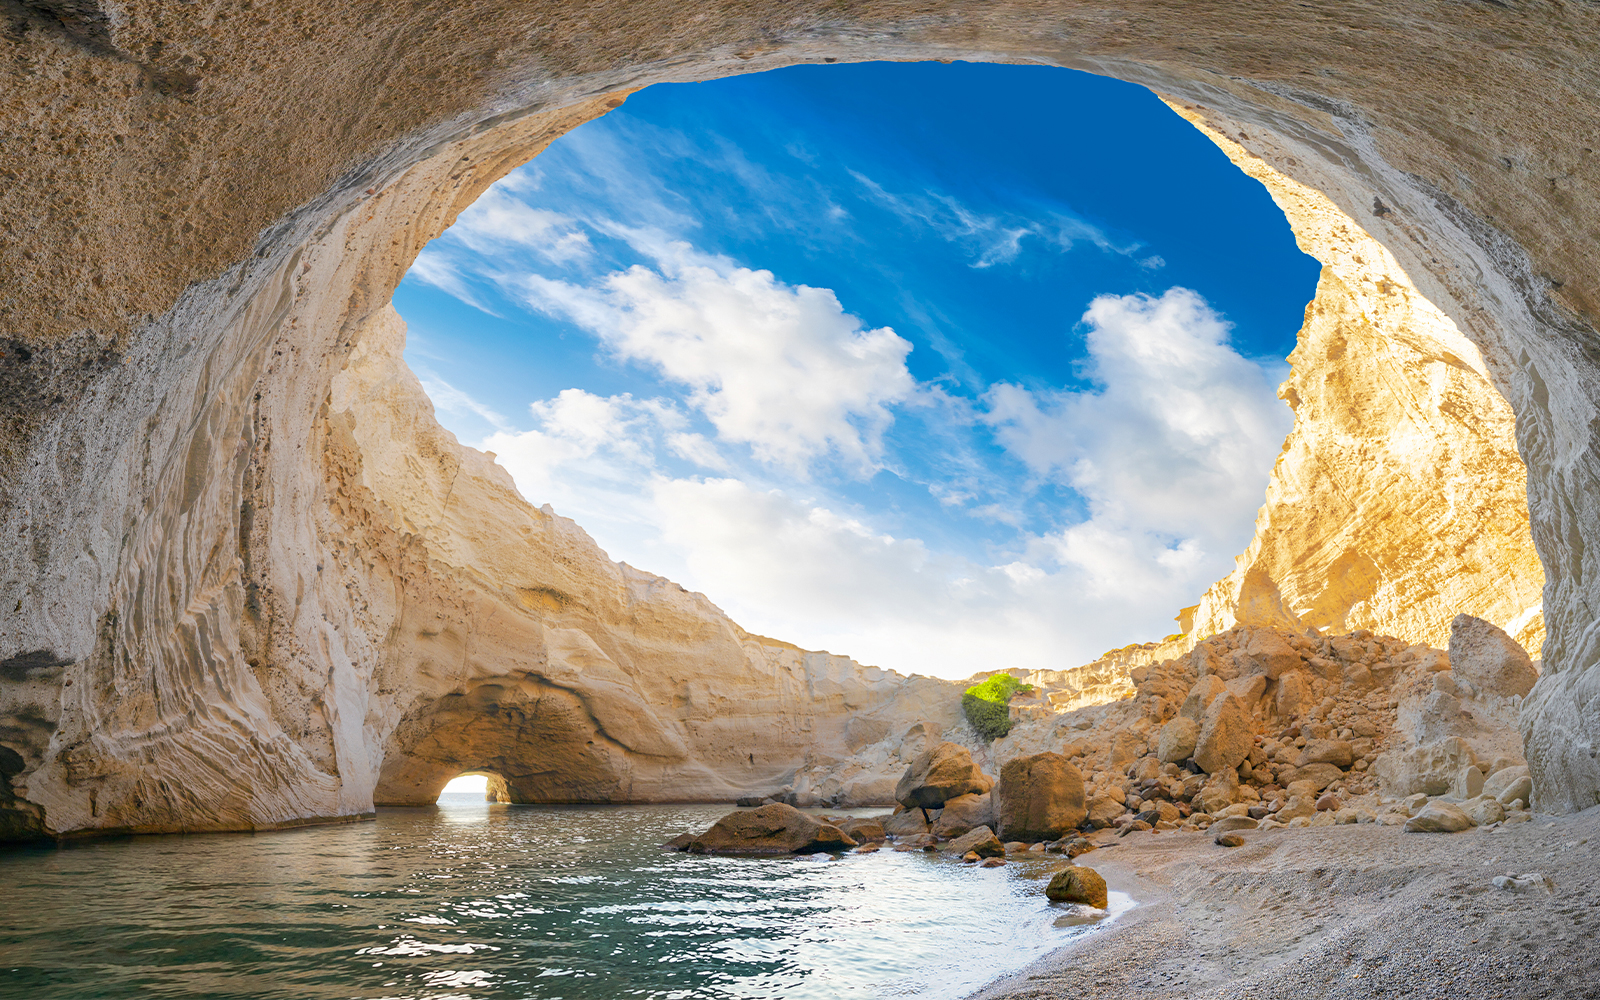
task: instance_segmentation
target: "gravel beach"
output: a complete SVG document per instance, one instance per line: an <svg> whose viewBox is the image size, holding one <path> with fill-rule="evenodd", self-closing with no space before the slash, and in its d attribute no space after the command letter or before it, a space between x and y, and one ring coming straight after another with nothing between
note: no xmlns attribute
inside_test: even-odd
<svg viewBox="0 0 1600 1000"><path fill-rule="evenodd" d="M1532 822L1454 834L1403 833L1399 827L1368 825L1244 832L1242 848L1220 848L1204 833L1134 833L1076 860L1099 870L1112 889L1130 893L1141 905L1112 924L983 989L972 1000L1235 998L1596 998L1600 991L1600 806L1569 817L1535 816ZM1496 876L1544 875L1548 883L1497 888Z"/></svg>

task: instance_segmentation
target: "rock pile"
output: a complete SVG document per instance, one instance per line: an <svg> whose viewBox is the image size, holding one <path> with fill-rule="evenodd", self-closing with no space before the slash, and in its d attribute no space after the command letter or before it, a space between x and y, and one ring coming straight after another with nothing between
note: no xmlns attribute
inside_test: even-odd
<svg viewBox="0 0 1600 1000"><path fill-rule="evenodd" d="M890 833L953 836L986 824L1007 840L1052 841L1080 826L1123 831L1228 830L1381 822L1428 830L1460 823L1435 819L1439 813L1459 812L1468 827L1525 819L1531 784L1515 726L1517 708L1538 673L1531 659L1508 635L1489 623L1462 614L1454 622L1450 652L1364 631L1334 637L1273 627L1239 627L1198 643L1188 654L1132 669L1132 697L1042 718L1024 718L987 752L1001 779L985 794L969 770L962 770L964 796L946 798L943 813L930 806L914 817L903 811L885 823ZM947 742L929 751L951 768L966 769L971 755ZM1421 808L1405 804L1415 794L1449 805L1412 824ZM913 767L901 781L904 794L926 778Z"/></svg>

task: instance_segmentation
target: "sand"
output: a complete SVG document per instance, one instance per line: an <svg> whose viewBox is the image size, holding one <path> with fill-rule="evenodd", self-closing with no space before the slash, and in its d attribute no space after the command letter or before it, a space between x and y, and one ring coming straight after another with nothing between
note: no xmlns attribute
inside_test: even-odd
<svg viewBox="0 0 1600 1000"><path fill-rule="evenodd" d="M1451 834L1403 833L1400 828L1368 825L1244 832L1245 847L1220 848L1204 833L1135 833L1079 858L1141 903L1134 911L975 994L972 1000L1054 1000L1058 998L1306 998L1431 997L1473 998L1600 997L1600 806L1569 817L1540 816L1516 826ZM1494 887L1493 877L1536 872L1551 878L1554 891L1514 892Z"/></svg>

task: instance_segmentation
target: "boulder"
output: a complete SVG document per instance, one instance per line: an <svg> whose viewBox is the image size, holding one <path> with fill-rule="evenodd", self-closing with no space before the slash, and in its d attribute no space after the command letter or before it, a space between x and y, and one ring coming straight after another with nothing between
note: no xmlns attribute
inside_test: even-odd
<svg viewBox="0 0 1600 1000"><path fill-rule="evenodd" d="M980 826L954 839L946 846L946 850L959 856L964 856L973 852L980 857L1004 856L1004 846L988 826Z"/></svg>
<svg viewBox="0 0 1600 1000"><path fill-rule="evenodd" d="M1256 673L1275 680L1285 673L1300 668L1302 660L1300 655L1277 630L1268 628L1256 629L1241 655L1242 665L1247 673Z"/></svg>
<svg viewBox="0 0 1600 1000"><path fill-rule="evenodd" d="M895 837L910 837L931 833L931 826L924 817L922 810L918 808L906 809L902 807L893 814L882 821L884 832Z"/></svg>
<svg viewBox="0 0 1600 1000"><path fill-rule="evenodd" d="M1119 799L1115 799L1108 796L1098 796L1088 803L1088 822L1101 829L1111 825L1113 821L1125 811L1125 804Z"/></svg>
<svg viewBox="0 0 1600 1000"><path fill-rule="evenodd" d="M1506 815L1504 805L1496 798L1484 795L1479 796L1462 803L1460 808L1472 820L1475 825L1482 826L1503 821Z"/></svg>
<svg viewBox="0 0 1600 1000"><path fill-rule="evenodd" d="M1494 771L1486 778L1481 793L1499 798L1503 803L1509 800L1502 797L1502 793L1518 783L1520 779L1529 778L1530 772L1526 765L1506 766ZM1520 797L1526 799L1527 795L1519 795L1512 798Z"/></svg>
<svg viewBox="0 0 1600 1000"><path fill-rule="evenodd" d="M1540 676L1528 654L1510 635L1487 621L1460 613L1452 622L1449 644L1449 660L1456 679L1469 681L1478 691L1503 697L1526 696Z"/></svg>
<svg viewBox="0 0 1600 1000"><path fill-rule="evenodd" d="M1158 739L1157 755L1162 762L1171 763L1181 763L1194 755L1200 731L1199 723L1194 719L1181 716L1167 723L1161 730Z"/></svg>
<svg viewBox="0 0 1600 1000"><path fill-rule="evenodd" d="M1458 737L1448 737L1412 749L1390 751L1377 757L1371 769L1378 779L1384 795L1395 798L1403 798L1412 794L1443 795L1449 793L1453 780L1462 768L1475 763L1474 755L1466 742Z"/></svg>
<svg viewBox="0 0 1600 1000"><path fill-rule="evenodd" d="M1308 679L1304 671L1295 670L1283 674L1278 680L1278 688L1275 695L1275 702L1278 715L1285 719L1301 715L1308 709L1312 698L1312 690Z"/></svg>
<svg viewBox="0 0 1600 1000"><path fill-rule="evenodd" d="M1107 909L1108 901L1107 885L1103 877L1093 869L1081 866L1070 866L1054 874L1046 888L1046 897L1053 902L1066 902L1085 905L1100 909Z"/></svg>
<svg viewBox="0 0 1600 1000"><path fill-rule="evenodd" d="M1002 768L998 788L998 833L1004 837L1037 841L1057 839L1084 823L1088 815L1082 776L1074 765L1060 753L1047 752L1009 760Z"/></svg>
<svg viewBox="0 0 1600 1000"><path fill-rule="evenodd" d="M858 844L837 827L825 824L789 805L774 803L752 809L735 811L719 820L710 829L690 840L685 849L692 853L771 855L845 850Z"/></svg>
<svg viewBox="0 0 1600 1000"><path fill-rule="evenodd" d="M1452 781L1451 790L1449 794L1456 798L1464 800L1474 798L1482 794L1485 781L1483 774L1476 765L1468 765L1458 770Z"/></svg>
<svg viewBox="0 0 1600 1000"><path fill-rule="evenodd" d="M872 818L853 818L837 825L844 832L846 836L864 845L869 843L880 842L886 840L886 831L879 819Z"/></svg>
<svg viewBox="0 0 1600 1000"><path fill-rule="evenodd" d="M1309 782L1319 792L1345 776L1344 772L1335 765L1326 763L1315 763L1296 769L1294 774L1295 782Z"/></svg>
<svg viewBox="0 0 1600 1000"><path fill-rule="evenodd" d="M1227 816L1219 819L1208 828L1208 832L1215 835L1242 830L1253 830L1258 829L1258 821L1251 818L1247 816Z"/></svg>
<svg viewBox="0 0 1600 1000"><path fill-rule="evenodd" d="M1342 740L1314 739L1308 741L1297 757L1295 763L1298 769L1313 764L1331 764L1343 769L1350 769L1354 758L1351 744Z"/></svg>
<svg viewBox="0 0 1600 1000"><path fill-rule="evenodd" d="M963 795L949 799L935 820L931 830L935 836L942 838L956 837L978 827L990 827L995 824L993 796L988 792Z"/></svg>
<svg viewBox="0 0 1600 1000"><path fill-rule="evenodd" d="M942 808L948 800L969 794L988 793L994 782L980 771L966 748L952 742L942 742L919 755L913 760L896 786L894 795L897 802L908 808Z"/></svg>
<svg viewBox="0 0 1600 1000"><path fill-rule="evenodd" d="M1519 800L1525 803L1530 802L1533 788L1530 775L1523 774L1499 790L1495 797L1504 805L1509 807L1515 802Z"/></svg>
<svg viewBox="0 0 1600 1000"><path fill-rule="evenodd" d="M1220 771L1236 769L1247 757L1253 743L1254 728L1248 708L1237 698L1231 695L1224 695L1212 701L1205 713L1194 756L1196 762L1206 773L1215 774Z"/></svg>
<svg viewBox="0 0 1600 1000"><path fill-rule="evenodd" d="M1212 674L1202 675L1189 693L1180 709L1180 717L1192 719L1199 723L1204 717L1206 710L1216 698L1227 691L1226 682Z"/></svg>
<svg viewBox="0 0 1600 1000"><path fill-rule="evenodd" d="M1470 816L1460 808L1445 802L1433 801L1405 822L1403 832L1440 832L1449 833L1458 832L1471 828L1474 824Z"/></svg>

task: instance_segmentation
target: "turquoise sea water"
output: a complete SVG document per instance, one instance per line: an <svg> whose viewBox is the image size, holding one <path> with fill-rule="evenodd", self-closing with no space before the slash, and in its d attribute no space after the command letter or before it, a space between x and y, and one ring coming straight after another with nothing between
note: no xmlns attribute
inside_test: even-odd
<svg viewBox="0 0 1600 1000"><path fill-rule="evenodd" d="M447 796L438 809L381 810L376 822L268 834L133 838L0 853L0 996L39 1000L141 997L312 998L528 998L574 1000L626 998L958 998L1087 930L1068 909L1046 903L1042 886L1061 858L1025 860L981 871L942 856L887 851L832 860L709 858L662 852L658 845L682 831L703 829L729 809L725 806L491 807L476 796Z"/></svg>

